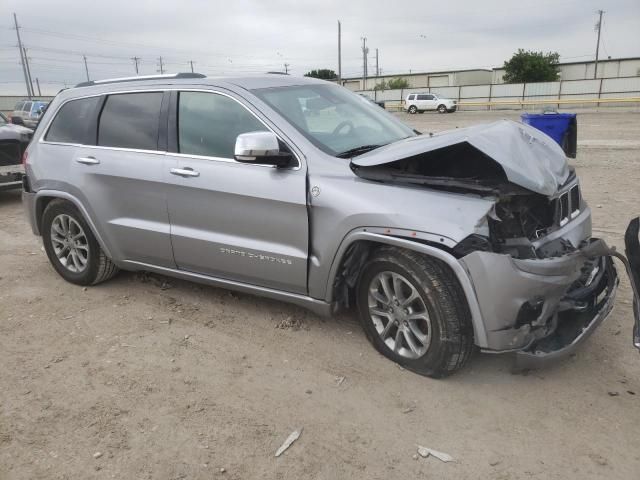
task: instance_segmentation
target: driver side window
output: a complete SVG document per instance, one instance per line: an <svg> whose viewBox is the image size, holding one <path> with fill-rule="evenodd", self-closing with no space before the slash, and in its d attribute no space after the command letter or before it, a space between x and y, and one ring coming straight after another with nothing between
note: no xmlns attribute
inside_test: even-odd
<svg viewBox="0 0 640 480"><path fill-rule="evenodd" d="M342 103L339 104L331 103L326 99L318 95L299 100L304 104L303 110L307 126L309 131L319 134L347 134L352 130L366 128L376 130L380 130L381 126L360 110L350 104Z"/></svg>
<svg viewBox="0 0 640 480"><path fill-rule="evenodd" d="M178 151L185 154L232 159L234 158L234 149L237 136L243 133L269 130L243 106L233 99L220 94L203 92L180 92L179 96L178 117Z"/></svg>

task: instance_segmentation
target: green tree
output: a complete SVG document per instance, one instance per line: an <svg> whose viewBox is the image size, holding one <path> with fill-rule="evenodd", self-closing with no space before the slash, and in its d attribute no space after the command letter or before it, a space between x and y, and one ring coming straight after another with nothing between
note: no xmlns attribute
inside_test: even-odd
<svg viewBox="0 0 640 480"><path fill-rule="evenodd" d="M330 69L315 69L317 70L312 70L306 73L304 76L326 80L334 80L338 78L336 72Z"/></svg>
<svg viewBox="0 0 640 480"><path fill-rule="evenodd" d="M518 50L509 60L504 62L505 73L503 77L504 82L509 83L520 83L537 82L554 81L558 80L559 72L559 54L555 52L542 53L542 52L526 51L522 49Z"/></svg>
<svg viewBox="0 0 640 480"><path fill-rule="evenodd" d="M387 82L386 83L383 79L382 81L378 83L374 86L374 90L384 90L389 89Z"/></svg>
<svg viewBox="0 0 640 480"><path fill-rule="evenodd" d="M408 88L409 84L408 80L401 78L397 78L393 79L390 79L387 83L387 88L390 89L401 89Z"/></svg>

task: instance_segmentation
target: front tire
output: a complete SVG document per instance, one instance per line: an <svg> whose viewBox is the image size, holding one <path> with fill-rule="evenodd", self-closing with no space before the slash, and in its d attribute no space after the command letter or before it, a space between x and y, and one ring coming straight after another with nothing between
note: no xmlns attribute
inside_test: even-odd
<svg viewBox="0 0 640 480"><path fill-rule="evenodd" d="M412 114L416 114L418 111L417 107L415 105L411 105L408 110L408 113Z"/></svg>
<svg viewBox="0 0 640 480"><path fill-rule="evenodd" d="M356 294L360 318L367 338L378 351L388 358L410 370L422 375L439 378L449 375L462 367L467 362L474 348L471 317L465 296L453 272L441 261L407 250L390 247L382 247L366 263L359 278Z"/></svg>
<svg viewBox="0 0 640 480"><path fill-rule="evenodd" d="M85 219L76 207L68 201L57 199L50 202L43 213L41 229L45 251L53 267L66 281L79 285L94 285L110 279L117 273L118 269L114 263L109 259L101 248Z"/></svg>

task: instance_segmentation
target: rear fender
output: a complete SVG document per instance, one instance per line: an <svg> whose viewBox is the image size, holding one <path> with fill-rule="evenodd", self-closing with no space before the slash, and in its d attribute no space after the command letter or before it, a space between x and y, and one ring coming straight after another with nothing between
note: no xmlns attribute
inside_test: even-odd
<svg viewBox="0 0 640 480"><path fill-rule="evenodd" d="M37 214L35 218L36 221L35 228L37 228L37 233L41 235L41 227L42 215L44 211L43 203L46 198L57 198L66 200L72 203L80 212L91 228L92 232L102 249L109 258L113 259L111 251L106 243L104 242L103 237L100 232L89 213L82 203L74 196L66 192L53 190L39 190L35 195L35 199L34 206Z"/></svg>

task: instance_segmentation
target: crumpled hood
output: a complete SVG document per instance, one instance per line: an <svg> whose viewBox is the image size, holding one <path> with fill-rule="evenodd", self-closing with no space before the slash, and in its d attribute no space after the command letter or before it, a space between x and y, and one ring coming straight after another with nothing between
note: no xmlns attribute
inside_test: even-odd
<svg viewBox="0 0 640 480"><path fill-rule="evenodd" d="M432 136L425 134L390 144L354 158L351 164L362 167L382 165L446 147L466 142L498 163L504 170L509 181L534 192L548 196L555 194L560 186L566 182L570 174L566 156L560 146L545 134L530 126L508 120L502 120L497 122L441 132Z"/></svg>

